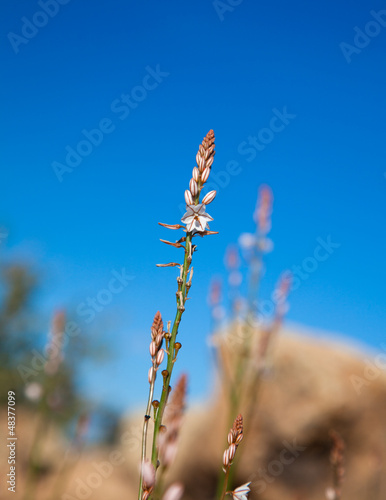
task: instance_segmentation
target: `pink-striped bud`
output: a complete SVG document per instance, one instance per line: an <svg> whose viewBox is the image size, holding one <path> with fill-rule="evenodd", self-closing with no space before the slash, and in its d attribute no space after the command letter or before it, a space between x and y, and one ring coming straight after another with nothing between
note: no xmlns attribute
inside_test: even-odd
<svg viewBox="0 0 386 500"><path fill-rule="evenodd" d="M154 369L152 366L149 370L148 374L148 378L149 384L151 384L153 380L154 370Z"/></svg>
<svg viewBox="0 0 386 500"><path fill-rule="evenodd" d="M236 444L239 445L243 438L243 434L239 434L236 439Z"/></svg>
<svg viewBox="0 0 386 500"><path fill-rule="evenodd" d="M156 345L159 346L161 345L163 337L163 334L159 333L161 334L158 334L155 340Z"/></svg>
<svg viewBox="0 0 386 500"><path fill-rule="evenodd" d="M188 190L186 190L185 193L185 201L187 205L192 205L193 203L193 199L190 191Z"/></svg>
<svg viewBox="0 0 386 500"><path fill-rule="evenodd" d="M196 162L199 167L200 163L201 156L200 152L197 152L196 157Z"/></svg>
<svg viewBox="0 0 386 500"><path fill-rule="evenodd" d="M227 440L229 445L233 443L234 438L232 430L228 433L228 435Z"/></svg>
<svg viewBox="0 0 386 500"><path fill-rule="evenodd" d="M224 451L223 458L223 463L224 467L228 467L229 465L229 449L228 449Z"/></svg>
<svg viewBox="0 0 386 500"><path fill-rule="evenodd" d="M195 181L198 182L200 173L199 172L198 168L196 167L194 167L192 172L192 176Z"/></svg>
<svg viewBox="0 0 386 500"><path fill-rule="evenodd" d="M215 190L211 190L213 191L208 192L204 197L202 201L202 203L206 205L212 202L216 196L217 192Z"/></svg>
<svg viewBox="0 0 386 500"><path fill-rule="evenodd" d="M209 168L210 168L213 163L214 159L214 158L212 155L206 162L206 167Z"/></svg>
<svg viewBox="0 0 386 500"><path fill-rule="evenodd" d="M156 341L152 341L150 344L149 348L150 354L152 357L156 355L157 351L157 346L155 342Z"/></svg>
<svg viewBox="0 0 386 500"><path fill-rule="evenodd" d="M189 184L189 188L192 195L192 196L196 196L198 192L198 187L196 181L193 179L191 179Z"/></svg>
<svg viewBox="0 0 386 500"><path fill-rule="evenodd" d="M232 443L229 447L228 453L229 461L230 462L232 462L234 458L236 451L236 444L234 444Z"/></svg>
<svg viewBox="0 0 386 500"><path fill-rule="evenodd" d="M197 163L199 171L201 172L205 169L206 165L206 163L205 159L201 156L200 155L199 160Z"/></svg>
<svg viewBox="0 0 386 500"><path fill-rule="evenodd" d="M210 172L210 168L206 167L202 173L201 178L202 183L205 183L207 180L209 176Z"/></svg>
<svg viewBox="0 0 386 500"><path fill-rule="evenodd" d="M202 156L203 155L205 154L205 150L202 144L200 144L199 148L199 152Z"/></svg>
<svg viewBox="0 0 386 500"><path fill-rule="evenodd" d="M165 352L162 348L161 350L158 351L156 358L156 363L157 365L161 365L163 361Z"/></svg>

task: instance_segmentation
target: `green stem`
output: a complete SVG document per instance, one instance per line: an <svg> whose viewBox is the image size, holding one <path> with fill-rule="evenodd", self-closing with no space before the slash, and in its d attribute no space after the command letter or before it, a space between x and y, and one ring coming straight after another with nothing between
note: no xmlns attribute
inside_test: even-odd
<svg viewBox="0 0 386 500"><path fill-rule="evenodd" d="M156 373L154 369L153 373L150 385L146 413L144 417L143 431L142 434L142 444L141 467L146 458L147 441L148 423L150 418L152 401L153 400L154 388ZM143 481L142 472L141 470L139 487L138 500L141 500L142 496L142 489ZM154 368L154 364L153 367Z"/></svg>
<svg viewBox="0 0 386 500"><path fill-rule="evenodd" d="M219 496L219 500L223 500L224 499L227 492L227 487L230 470L230 466L229 466L226 471L224 478L223 485L220 497Z"/></svg>
<svg viewBox="0 0 386 500"><path fill-rule="evenodd" d="M185 253L182 274L182 282L179 286L179 295L177 295L177 310L171 333L169 345L169 351L167 360L166 375L164 376L162 392L159 406L154 426L153 442L152 447L152 464L156 470L158 466L158 449L157 444L159 432L167 402L168 397L170 390L170 383L175 360L175 348L174 348L182 315L184 311L184 306L188 290L187 282L188 274L192 258L191 251L191 247L192 233L186 233L185 249Z"/></svg>

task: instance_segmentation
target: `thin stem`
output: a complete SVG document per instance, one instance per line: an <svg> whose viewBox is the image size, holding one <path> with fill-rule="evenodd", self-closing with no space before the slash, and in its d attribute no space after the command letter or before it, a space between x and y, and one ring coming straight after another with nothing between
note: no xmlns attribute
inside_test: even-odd
<svg viewBox="0 0 386 500"><path fill-rule="evenodd" d="M188 232L186 235L184 260L182 272L182 282L179 286L179 290L177 296L177 310L171 333L167 362L166 373L164 377L161 398L154 426L153 442L152 447L152 464L156 470L158 466L158 451L157 444L160 428L168 397L170 390L170 382L175 360L175 348L174 348L182 315L185 308L184 306L188 290L187 282L188 274L192 258L191 247L192 233Z"/></svg>
<svg viewBox="0 0 386 500"><path fill-rule="evenodd" d="M141 462L141 466L146 458L147 441L148 425L150 418L152 401L153 401L154 390L156 374L155 368L153 362L153 372L149 390L148 403L147 401L146 413L144 417L144 420L142 436L142 445ZM143 481L142 472L141 470L138 498L138 500L141 500L142 494L142 487Z"/></svg>
<svg viewBox="0 0 386 500"><path fill-rule="evenodd" d="M228 467L225 474L224 479L223 486L219 500L223 500L225 497L227 493L227 487L230 470L230 467Z"/></svg>

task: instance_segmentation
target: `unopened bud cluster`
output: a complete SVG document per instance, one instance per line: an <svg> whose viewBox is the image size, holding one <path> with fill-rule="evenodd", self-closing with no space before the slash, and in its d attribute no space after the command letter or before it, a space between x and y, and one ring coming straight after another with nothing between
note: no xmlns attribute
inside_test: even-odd
<svg viewBox="0 0 386 500"><path fill-rule="evenodd" d="M223 461L224 471L229 468L232 464L238 446L243 438L243 419L242 414L238 415L233 424L233 425L228 434L228 442L229 446L224 452L223 457Z"/></svg>
<svg viewBox="0 0 386 500"><path fill-rule="evenodd" d="M159 311L155 315L151 329L151 337L152 339L150 343L149 349L152 360L152 366L149 371L148 375L148 379L150 384L152 383L155 377L155 373L163 361L165 352L162 348L163 339L164 339L163 323L161 315Z"/></svg>
<svg viewBox="0 0 386 500"><path fill-rule="evenodd" d="M208 179L215 155L214 134L213 130L210 130L203 140L196 155L196 162L197 166L194 167L192 173L192 177L189 183L189 190L185 190L185 201L187 205L192 205L198 203L201 190ZM216 195L216 191L213 190L207 193L204 197L201 203L207 205L213 201Z"/></svg>

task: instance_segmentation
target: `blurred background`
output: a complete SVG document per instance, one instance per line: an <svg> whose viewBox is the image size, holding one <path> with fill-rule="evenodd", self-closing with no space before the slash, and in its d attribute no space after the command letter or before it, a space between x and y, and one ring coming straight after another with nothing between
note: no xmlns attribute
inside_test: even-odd
<svg viewBox="0 0 386 500"><path fill-rule="evenodd" d="M210 205L211 229L220 233L200 240L190 298L182 323L180 364L176 364L175 376L183 371L189 374L189 406L198 407L214 395L214 367L208 338L214 329L227 329L232 299L226 255L229 245L238 245L241 234L255 232L254 213L259 185L269 185L273 194L271 249L265 257L260 290L261 314L273 315L272 293L282 272L289 269L294 277L285 324L288 331L303 335L301 342L347 345L353 358L374 360L385 353L385 237L384 228L386 176L384 143L386 12L383 2L260 2L247 0L199 1L194 3L54 0L2 2L0 54L3 62L2 93L2 194L0 202L0 259L2 308L0 317L2 404L11 389L26 420L39 411L55 411L55 431L71 440L86 420L88 430L81 433L83 446L94 450L116 442L124 416L143 412L148 384L150 325L158 309L166 322L175 316L176 269L156 269L156 264L177 260L181 252L158 241L175 237L156 223L178 224L185 210L184 196L201 139L212 127L216 135L216 156L207 188L217 190L216 200ZM44 410L41 403L45 371L37 366L57 322L65 319L71 325L56 383L61 389ZM349 377L354 373L368 384L361 365L346 370L345 381L353 392L353 407L365 406ZM214 281L221 284L222 305L214 316L207 297ZM384 384L377 389L386 367L380 360L377 375L370 379L375 401L384 396ZM241 249L239 294L247 295L248 264ZM383 452L370 451L377 464ZM269 498L274 485L260 493ZM307 498L296 491L290 498ZM36 464L40 474L47 464ZM91 490L96 499L99 487Z"/></svg>

